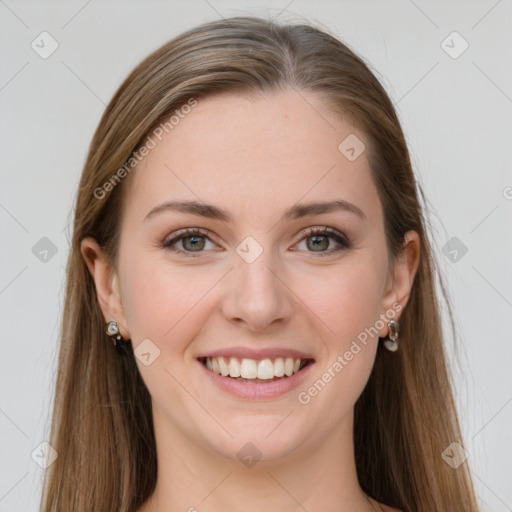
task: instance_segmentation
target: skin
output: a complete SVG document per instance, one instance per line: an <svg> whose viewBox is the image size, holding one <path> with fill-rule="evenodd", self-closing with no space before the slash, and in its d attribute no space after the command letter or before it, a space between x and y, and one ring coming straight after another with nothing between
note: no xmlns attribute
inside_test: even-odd
<svg viewBox="0 0 512 512"><path fill-rule="evenodd" d="M337 147L351 133L365 141L365 135L329 112L318 96L309 92L284 91L252 97L226 94L204 98L148 155L125 183L118 265L114 269L94 240L84 239L81 250L96 284L99 301L106 321L116 320L125 339L131 338L134 348L148 337L161 353L148 367L136 360L152 398L159 473L155 492L139 511L189 510L208 511L234 510L257 511L269 509L291 512L396 510L367 499L357 482L352 441L354 404L366 385L376 356L378 337L370 337L359 353L306 405L299 403L297 393L308 389L351 345L352 341L398 303L405 308L419 261L419 237L415 231L407 232L405 253L389 267L381 204L371 176L366 152L350 162ZM304 385L274 399L246 400L225 394L212 385L195 357L209 351L233 346L294 348L310 354L316 360ZM167 200L204 201L230 211L234 223L167 211L143 220L151 209ZM285 209L297 204L341 199L349 201L364 211L366 222L350 212L339 211L279 222ZM191 257L161 246L164 239L186 227L209 229L212 233L199 254L179 241L173 246L199 256ZM353 248L328 253L339 246L333 238L316 250L311 245L312 236L300 234L306 228L327 226L348 236ZM247 263L235 250L248 235L256 239L264 251L253 263ZM264 455L250 469L240 462L236 454L249 441ZM385 337L390 333L386 321L377 336Z"/></svg>

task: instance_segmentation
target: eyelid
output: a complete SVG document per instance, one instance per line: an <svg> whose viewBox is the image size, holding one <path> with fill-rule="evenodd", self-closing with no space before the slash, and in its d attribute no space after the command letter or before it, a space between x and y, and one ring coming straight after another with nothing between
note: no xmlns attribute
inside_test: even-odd
<svg viewBox="0 0 512 512"><path fill-rule="evenodd" d="M328 226L313 226L303 229L297 236L297 240L295 243L301 242L304 237L316 234L320 235L321 234L326 234L343 239L343 240L347 245L350 244L350 241L346 235L342 232Z"/></svg>

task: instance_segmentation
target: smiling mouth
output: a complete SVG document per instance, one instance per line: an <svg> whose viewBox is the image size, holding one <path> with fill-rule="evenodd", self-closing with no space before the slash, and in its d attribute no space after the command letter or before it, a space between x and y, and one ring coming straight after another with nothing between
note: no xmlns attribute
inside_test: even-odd
<svg viewBox="0 0 512 512"><path fill-rule="evenodd" d="M291 377L307 366L313 363L314 359L305 359L290 357L279 357L272 359L266 359L258 360L243 358L218 356L220 357L202 357L198 359L208 370L221 376L231 378L236 381L258 383L271 382Z"/></svg>

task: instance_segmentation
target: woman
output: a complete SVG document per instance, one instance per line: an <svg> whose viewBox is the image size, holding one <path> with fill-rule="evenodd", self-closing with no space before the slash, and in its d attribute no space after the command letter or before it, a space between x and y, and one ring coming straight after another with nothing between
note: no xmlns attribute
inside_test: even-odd
<svg viewBox="0 0 512 512"><path fill-rule="evenodd" d="M68 277L51 444L59 455L47 472L42 510L113 511L327 510L332 511L478 511L446 366L432 252L403 133L389 97L365 63L335 37L308 25L280 25L260 18L238 17L205 24L179 36L146 58L125 80L108 106L93 139L78 191Z"/></svg>

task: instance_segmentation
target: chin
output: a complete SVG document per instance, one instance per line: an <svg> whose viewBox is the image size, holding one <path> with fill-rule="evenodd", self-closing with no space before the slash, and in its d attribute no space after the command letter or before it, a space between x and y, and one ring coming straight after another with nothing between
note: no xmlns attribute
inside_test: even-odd
<svg viewBox="0 0 512 512"><path fill-rule="evenodd" d="M227 432L216 429L217 436L213 437L211 429L207 434L205 441L215 451L228 459L238 461L250 468L256 461L260 463L281 461L307 445L312 436L303 431L303 426L300 430L292 428L292 414L286 419L287 414L282 414L259 416L255 416L253 411L252 415L239 416L231 421L223 424L232 437Z"/></svg>

